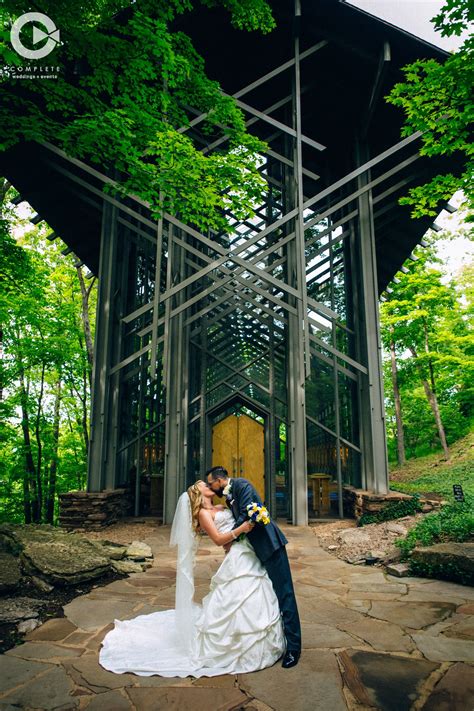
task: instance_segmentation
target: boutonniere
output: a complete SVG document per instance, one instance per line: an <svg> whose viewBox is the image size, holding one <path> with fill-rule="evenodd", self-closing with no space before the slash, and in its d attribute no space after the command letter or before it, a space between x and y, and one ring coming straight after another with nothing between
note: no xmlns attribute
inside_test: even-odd
<svg viewBox="0 0 474 711"><path fill-rule="evenodd" d="M231 484L229 481L229 485L228 483L223 490L223 495L227 497L228 496L229 496L231 489Z"/></svg>

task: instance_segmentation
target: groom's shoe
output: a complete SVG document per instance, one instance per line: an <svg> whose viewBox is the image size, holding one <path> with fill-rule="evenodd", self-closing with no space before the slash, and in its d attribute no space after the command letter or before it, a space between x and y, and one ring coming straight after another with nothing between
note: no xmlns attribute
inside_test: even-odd
<svg viewBox="0 0 474 711"><path fill-rule="evenodd" d="M301 651L293 651L289 650L284 655L282 663L282 667L287 669L293 667L297 665L300 657Z"/></svg>

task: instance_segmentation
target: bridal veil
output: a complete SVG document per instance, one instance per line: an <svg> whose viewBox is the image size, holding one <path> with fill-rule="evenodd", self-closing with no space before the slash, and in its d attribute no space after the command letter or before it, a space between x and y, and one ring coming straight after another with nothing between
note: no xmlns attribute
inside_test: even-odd
<svg viewBox="0 0 474 711"><path fill-rule="evenodd" d="M170 546L178 546L177 559L175 611L176 628L183 644L189 650L191 649L193 628L196 611L196 606L193 601L194 591L194 568L196 552L199 544L198 536L194 532L192 524L192 517L190 500L188 495L186 491L179 497L172 525L170 537Z"/></svg>

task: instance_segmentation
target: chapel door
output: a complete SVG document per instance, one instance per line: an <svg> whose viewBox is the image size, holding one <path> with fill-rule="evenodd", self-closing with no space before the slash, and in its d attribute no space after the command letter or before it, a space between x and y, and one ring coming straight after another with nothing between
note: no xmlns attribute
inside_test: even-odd
<svg viewBox="0 0 474 711"><path fill-rule="evenodd" d="M265 495L264 470L264 426L247 415L230 415L212 428L212 466L222 465L228 472L230 477L244 477L251 482L264 501Z"/></svg>

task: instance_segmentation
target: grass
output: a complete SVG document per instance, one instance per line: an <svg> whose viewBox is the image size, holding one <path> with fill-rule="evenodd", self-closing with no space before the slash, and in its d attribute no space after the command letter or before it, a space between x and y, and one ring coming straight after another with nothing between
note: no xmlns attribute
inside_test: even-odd
<svg viewBox="0 0 474 711"><path fill-rule="evenodd" d="M421 494L439 496L453 502L453 484L461 484L465 494L474 497L474 433L471 433L454 444L450 448L451 456L450 460L446 460L442 452L437 453L411 460L402 468L394 468L391 473L390 488L399 491L409 494Z"/></svg>

